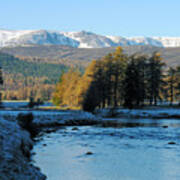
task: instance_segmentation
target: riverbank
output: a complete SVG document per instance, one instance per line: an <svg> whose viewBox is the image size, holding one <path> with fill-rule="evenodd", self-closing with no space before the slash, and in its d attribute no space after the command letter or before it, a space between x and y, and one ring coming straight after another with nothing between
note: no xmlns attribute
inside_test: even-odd
<svg viewBox="0 0 180 180"><path fill-rule="evenodd" d="M13 122L5 119L1 117L0 120L0 163L0 179L6 180L15 179L13 180L22 179L44 180L46 179L45 175L42 174L39 169L32 164L30 160L31 156L31 152L33 145L33 141L32 141L28 132L21 129L16 122Z"/></svg>
<svg viewBox="0 0 180 180"><path fill-rule="evenodd" d="M99 109L95 111L95 114L100 117L105 118L111 117L122 118L133 118L158 119L172 119L170 118L176 119L180 119L180 108L174 107L160 107L156 106L158 107L149 107L138 109L126 109L122 108L108 109Z"/></svg>
<svg viewBox="0 0 180 180"><path fill-rule="evenodd" d="M0 110L0 117L11 120L11 121L15 121L18 119L16 119L19 114L27 114L32 113L33 115L33 122L36 127L44 127L59 126L78 125L92 125L100 123L102 120L102 118L96 116L91 113L82 111L74 111L70 110L64 111L55 111L49 110L51 111L44 110L46 111L40 110L29 109L27 110L20 110L14 109L16 110L10 109L12 110L7 109L9 110Z"/></svg>
<svg viewBox="0 0 180 180"><path fill-rule="evenodd" d="M123 118L134 119L142 118L147 119L168 119L172 118L176 119L180 119L180 109L176 108L150 108L146 109L136 109L132 110L124 109L116 109L112 111L111 109L107 109L97 110L94 115L90 113L81 111L74 111L70 110L64 111L56 111L50 110L48 111L28 109L24 110L12 109L8 109L0 110L0 130L0 158L1 162L0 167L0 179L6 180L13 179L31 179L44 180L45 176L41 173L39 169L32 164L31 159L31 151L34 144L28 132L24 130L18 125L17 120L17 116L21 113L25 114L32 113L33 115L33 123L36 127L40 128L40 131L44 128L67 126L72 126L95 125L99 125L103 127L119 127L114 121L120 122ZM121 123L120 126L124 127L125 125ZM115 117L114 119L108 118L110 117ZM107 124L108 121L113 123ZM168 125L165 126L168 127Z"/></svg>
<svg viewBox="0 0 180 180"><path fill-rule="evenodd" d="M34 143L30 137L30 135L27 131L22 129L18 124L17 117L20 113L27 114L30 112L33 114L33 121L34 127L38 127L41 132L40 128L49 127L53 127L73 125L92 125L97 124L99 119L95 116L90 113L79 111L71 112L73 111L60 112L44 111L36 111L32 110L24 111L0 110L0 153L1 151L0 158L0 179L6 180L13 179L24 179L43 180L47 178L40 172L39 168L35 167L31 162L31 151L33 147Z"/></svg>

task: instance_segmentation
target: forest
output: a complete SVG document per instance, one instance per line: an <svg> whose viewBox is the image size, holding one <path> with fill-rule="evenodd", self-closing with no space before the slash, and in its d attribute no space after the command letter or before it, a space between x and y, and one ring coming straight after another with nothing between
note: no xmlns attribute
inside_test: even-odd
<svg viewBox="0 0 180 180"><path fill-rule="evenodd" d="M82 109L86 111L92 111L96 108L114 107L123 106L129 108L133 108L142 107L146 105L158 105L158 103L168 102L170 106L175 102L180 102L180 67L168 68L163 61L160 52L154 52L151 56L137 53L130 56L126 55L121 47L117 47L116 51L101 58L101 60L93 60L86 69L83 75L76 69L70 69L66 74L64 72L56 86L56 89L53 95L53 101L57 106Z"/></svg>
<svg viewBox="0 0 180 180"><path fill-rule="evenodd" d="M132 55L128 55L121 47L117 47L115 51L99 59L91 61L86 68L76 64L71 66L69 64L61 63L60 64L47 62L42 59L36 61L27 58L17 57L3 53L0 53L0 60L2 69L1 74L3 74L3 86L1 86L2 98L4 100L29 100L30 96L35 100L40 99L43 101L47 101L52 99L54 104L62 107L80 109L91 111L96 108L113 107L123 106L128 108L141 107L148 104L155 105L161 102L167 102L171 105L180 101L180 67L168 67L164 62L160 53L156 52L149 54L136 53Z"/></svg>
<svg viewBox="0 0 180 180"><path fill-rule="evenodd" d="M34 99L39 99L39 98L44 101L50 100L51 98L52 93L54 90L54 85L58 82L59 78L59 77L63 71L66 72L69 68L69 66L62 64L53 64L45 62L33 62L18 58L8 54L2 53L0 53L0 65L2 68L3 79L4 81L2 88L1 86L2 98L4 100L29 100L29 97L34 97Z"/></svg>

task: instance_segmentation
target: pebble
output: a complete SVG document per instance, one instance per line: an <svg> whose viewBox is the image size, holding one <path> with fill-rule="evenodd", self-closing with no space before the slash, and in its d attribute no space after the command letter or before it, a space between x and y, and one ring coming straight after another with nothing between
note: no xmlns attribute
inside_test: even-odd
<svg viewBox="0 0 180 180"><path fill-rule="evenodd" d="M72 130L75 131L80 130L76 127L73 127Z"/></svg>
<svg viewBox="0 0 180 180"><path fill-rule="evenodd" d="M89 151L89 152L86 153L86 155L92 155L93 153Z"/></svg>
<svg viewBox="0 0 180 180"><path fill-rule="evenodd" d="M172 141L173 142L168 142L168 144L172 144L170 145L176 144L176 143Z"/></svg>

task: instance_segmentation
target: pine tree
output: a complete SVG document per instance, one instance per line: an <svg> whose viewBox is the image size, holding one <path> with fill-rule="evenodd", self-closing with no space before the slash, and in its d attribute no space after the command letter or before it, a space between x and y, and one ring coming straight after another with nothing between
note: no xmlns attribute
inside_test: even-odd
<svg viewBox="0 0 180 180"><path fill-rule="evenodd" d="M147 82L148 84L147 79L147 71L148 71L147 67L147 63L148 57L145 55L139 54L135 54L131 57L134 61L136 70L138 73L137 72L137 77L133 77L135 78L137 82L136 81L137 94L136 93L137 100L136 104L137 106L142 105L140 106L144 105L144 100L146 99L147 95Z"/></svg>
<svg viewBox="0 0 180 180"><path fill-rule="evenodd" d="M130 62L128 63L123 84L124 86L123 90L124 94L124 106L130 108L137 107L144 104L144 102L146 95L146 63L147 57L142 55L137 54L130 56Z"/></svg>
<svg viewBox="0 0 180 180"><path fill-rule="evenodd" d="M124 106L131 109L132 108L137 104L137 97L138 89L137 87L139 82L138 81L138 71L135 64L134 59L132 59L128 65L125 73L124 86L123 91L124 89Z"/></svg>
<svg viewBox="0 0 180 180"><path fill-rule="evenodd" d="M101 93L98 88L98 84L97 83L99 82L95 81L92 81L90 86L87 90L84 96L83 102L82 103L82 107L84 111L86 111L93 112L96 107L100 105L102 99L100 98L102 98L100 93Z"/></svg>
<svg viewBox="0 0 180 180"><path fill-rule="evenodd" d="M162 63L162 59L160 53L156 52L155 52L149 60L148 65L148 71L147 76L148 86L147 91L148 89L148 93L150 105L154 102L154 105L157 105L157 100L159 97L161 87L163 80L163 66L166 64Z"/></svg>
<svg viewBox="0 0 180 180"><path fill-rule="evenodd" d="M170 67L168 71L168 74L167 77L168 75L167 79L168 87L170 99L170 104L172 107L172 105L174 101L175 93L176 79L176 70L174 68Z"/></svg>

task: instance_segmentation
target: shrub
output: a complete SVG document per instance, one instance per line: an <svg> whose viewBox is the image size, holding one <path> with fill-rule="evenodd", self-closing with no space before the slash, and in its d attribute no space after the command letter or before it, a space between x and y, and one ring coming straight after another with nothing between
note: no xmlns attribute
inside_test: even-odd
<svg viewBox="0 0 180 180"><path fill-rule="evenodd" d="M18 123L20 126L22 128L28 131L30 131L28 132L32 135L30 136L33 137L37 135L38 134L38 130L34 123L33 122L34 117L32 113L25 114L21 113L19 115L18 113L17 119Z"/></svg>

